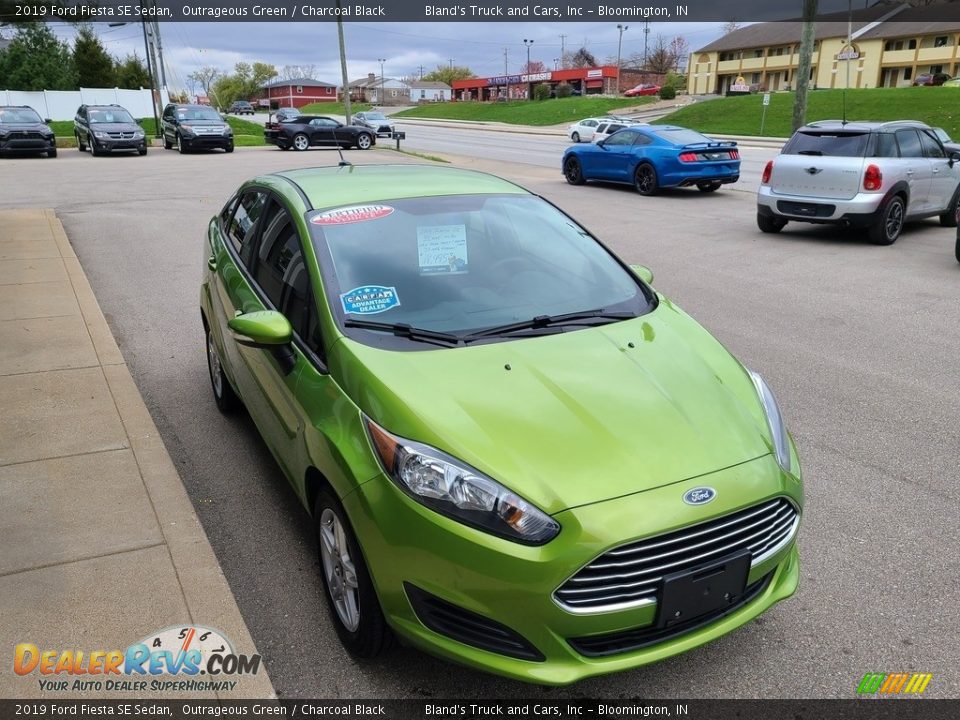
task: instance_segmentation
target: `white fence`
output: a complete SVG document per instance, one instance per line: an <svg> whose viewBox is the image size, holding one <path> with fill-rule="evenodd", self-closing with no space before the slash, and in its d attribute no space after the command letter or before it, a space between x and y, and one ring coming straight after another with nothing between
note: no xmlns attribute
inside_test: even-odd
<svg viewBox="0 0 960 720"><path fill-rule="evenodd" d="M154 112L151 106L151 92L148 88L136 90L113 88L82 88L77 91L22 91L0 90L0 105L29 105L43 117L53 120L72 120L81 104L118 104L127 109L134 118L153 117ZM160 110L169 100L167 90L160 90Z"/></svg>

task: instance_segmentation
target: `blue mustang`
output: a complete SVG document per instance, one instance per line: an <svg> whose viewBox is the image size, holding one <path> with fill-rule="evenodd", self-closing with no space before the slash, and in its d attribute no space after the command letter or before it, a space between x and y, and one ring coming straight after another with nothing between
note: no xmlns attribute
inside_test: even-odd
<svg viewBox="0 0 960 720"><path fill-rule="evenodd" d="M668 125L634 125L623 129L594 144L571 146L564 153L562 164L563 175L570 184L580 185L589 180L596 180L632 184L641 195L654 195L659 188L696 186L701 192L713 192L723 184L736 182L739 178L740 156L735 142L719 142L690 129Z"/></svg>

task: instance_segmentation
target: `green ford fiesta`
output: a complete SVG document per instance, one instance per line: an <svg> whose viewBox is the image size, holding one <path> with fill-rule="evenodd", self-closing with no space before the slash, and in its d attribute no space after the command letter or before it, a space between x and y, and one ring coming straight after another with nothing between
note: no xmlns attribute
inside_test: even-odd
<svg viewBox="0 0 960 720"><path fill-rule="evenodd" d="M396 638L446 659L525 681L558 685L655 662L713 640L744 624L796 590L799 572L796 539L803 499L799 460L771 391L690 317L650 287L650 271L625 265L578 223L538 196L498 177L456 169L407 165L366 165L297 170L258 177L244 184L209 224L201 305L214 398L223 412L244 405L314 522L330 615L343 645L356 657L372 657Z"/></svg>

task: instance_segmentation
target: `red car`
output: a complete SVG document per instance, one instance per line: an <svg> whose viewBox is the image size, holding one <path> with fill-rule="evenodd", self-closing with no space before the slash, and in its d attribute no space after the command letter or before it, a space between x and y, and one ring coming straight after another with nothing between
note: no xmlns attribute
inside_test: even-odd
<svg viewBox="0 0 960 720"><path fill-rule="evenodd" d="M661 86L654 84L642 83L624 92L624 95L628 97L641 96L651 96L659 94Z"/></svg>

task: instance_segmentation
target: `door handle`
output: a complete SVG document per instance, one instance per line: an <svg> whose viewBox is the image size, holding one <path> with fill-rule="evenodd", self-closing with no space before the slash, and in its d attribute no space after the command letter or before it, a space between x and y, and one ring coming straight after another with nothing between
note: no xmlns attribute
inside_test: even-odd
<svg viewBox="0 0 960 720"><path fill-rule="evenodd" d="M911 177L914 173L915 172L911 169L908 169L906 172L907 175L911 175Z"/></svg>
<svg viewBox="0 0 960 720"><path fill-rule="evenodd" d="M207 265L208 269L215 272L217 268L217 264L215 256L210 256L207 261Z"/></svg>

